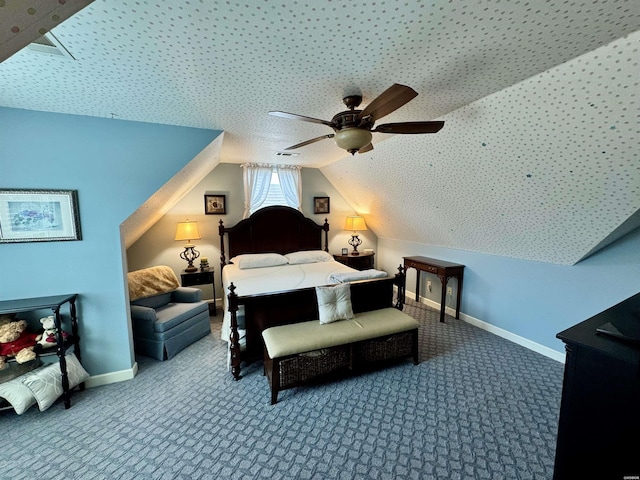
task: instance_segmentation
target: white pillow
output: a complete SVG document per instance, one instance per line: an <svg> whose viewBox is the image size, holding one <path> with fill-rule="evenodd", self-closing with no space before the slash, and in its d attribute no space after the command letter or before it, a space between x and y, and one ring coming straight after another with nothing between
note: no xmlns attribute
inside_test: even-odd
<svg viewBox="0 0 640 480"><path fill-rule="evenodd" d="M314 263L325 262L334 260L332 255L327 252L320 250L313 250L309 251L303 251L293 252L285 255L288 261L288 263L293 265L298 264Z"/></svg>
<svg viewBox="0 0 640 480"><path fill-rule="evenodd" d="M21 377L23 385L29 389L37 401L40 411L48 409L63 393L61 372L59 362L56 362L40 368L29 373ZM66 355L67 372L69 384L69 388L73 388L87 379L89 375L72 352Z"/></svg>
<svg viewBox="0 0 640 480"><path fill-rule="evenodd" d="M283 265L288 263L287 259L282 255L275 253L265 253L261 254L244 254L233 257L230 261L239 267L239 269L249 269Z"/></svg>
<svg viewBox="0 0 640 480"><path fill-rule="evenodd" d="M22 381L22 377L18 377L6 382L0 384L0 396L10 403L18 415L23 413L34 404L37 402L30 389L23 385Z"/></svg>
<svg viewBox="0 0 640 480"><path fill-rule="evenodd" d="M335 286L319 287L315 287L318 304L319 316L319 320L320 324L328 324L340 320L351 319L355 317L352 308L349 283L343 283Z"/></svg>

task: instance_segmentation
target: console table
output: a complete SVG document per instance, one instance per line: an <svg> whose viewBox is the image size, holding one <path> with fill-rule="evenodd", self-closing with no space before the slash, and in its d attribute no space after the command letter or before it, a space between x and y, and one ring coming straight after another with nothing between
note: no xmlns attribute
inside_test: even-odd
<svg viewBox="0 0 640 480"><path fill-rule="evenodd" d="M440 315L440 322L444 322L446 294L446 288L449 278L456 278L458 282L455 319L459 319L461 297L463 282L463 277L464 265L449 262L421 256L414 256L410 257L403 257L405 273L408 268L414 268L417 270L416 275L416 281L415 300L419 302L420 282L420 271L436 274L438 276L442 284Z"/></svg>

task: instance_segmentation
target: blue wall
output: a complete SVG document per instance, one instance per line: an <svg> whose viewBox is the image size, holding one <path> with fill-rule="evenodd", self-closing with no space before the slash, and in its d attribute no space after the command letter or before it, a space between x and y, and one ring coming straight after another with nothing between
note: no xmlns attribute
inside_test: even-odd
<svg viewBox="0 0 640 480"><path fill-rule="evenodd" d="M482 321L559 352L564 352L564 345L554 337L559 332L624 300L640 291L640 230L636 230L596 254L573 266L544 263L387 239L379 239L379 248L383 269L395 272L403 256L420 255L465 264L461 312ZM423 274L420 287L422 295L439 302L440 282L437 277ZM407 291L415 291L415 269L410 269L407 275ZM453 295L447 301L447 306L455 307L456 282L452 279ZM430 294L424 290L428 279L432 280L433 289Z"/></svg>
<svg viewBox="0 0 640 480"><path fill-rule="evenodd" d="M119 227L122 222L222 132L216 131L89 117L0 108L0 188L73 189L78 191L82 241L0 244L0 300L79 292L83 364L92 375L131 369L134 361L127 315L125 274Z"/></svg>

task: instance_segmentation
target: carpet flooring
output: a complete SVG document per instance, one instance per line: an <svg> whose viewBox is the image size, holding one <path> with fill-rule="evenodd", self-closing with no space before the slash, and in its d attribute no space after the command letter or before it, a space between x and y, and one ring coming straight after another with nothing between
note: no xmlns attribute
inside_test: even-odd
<svg viewBox="0 0 640 480"><path fill-rule="evenodd" d="M71 409L65 411L60 400L44 413L33 407L20 417L10 410L0 412L0 477L10 479L177 479L510 479L548 479L552 477L563 370L564 365L449 316L440 324L436 309L410 301L404 311L420 321L420 365L414 366L410 360L354 377L282 391L277 405L271 406L268 383L259 361L243 368L244 377L236 383L226 369L226 344L219 339L221 316L211 318L213 333L184 350L170 361L161 362L139 356L139 373L133 380L73 393Z"/></svg>

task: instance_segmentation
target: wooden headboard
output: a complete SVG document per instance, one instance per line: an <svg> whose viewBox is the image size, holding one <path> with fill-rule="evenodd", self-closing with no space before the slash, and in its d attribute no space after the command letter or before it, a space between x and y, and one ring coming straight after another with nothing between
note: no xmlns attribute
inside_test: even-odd
<svg viewBox="0 0 640 480"><path fill-rule="evenodd" d="M221 219L219 223L221 266L227 263L225 255L225 233L227 237L229 259L241 254L258 253L278 253L283 254L305 250L323 250L328 251L328 237L329 225L326 219L323 225L316 224L313 220L307 218L298 210L283 206L270 206L257 211L249 217L230 227L225 227Z"/></svg>

